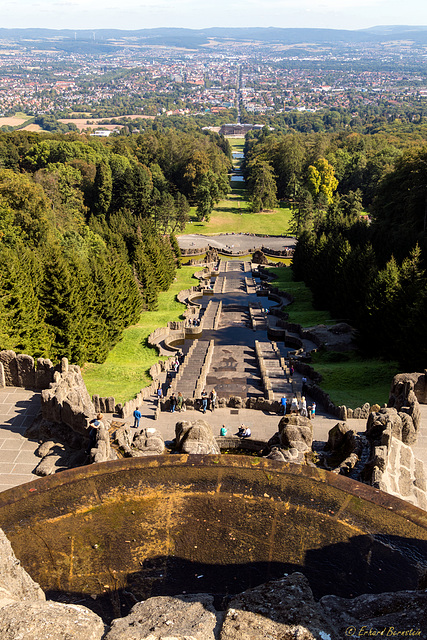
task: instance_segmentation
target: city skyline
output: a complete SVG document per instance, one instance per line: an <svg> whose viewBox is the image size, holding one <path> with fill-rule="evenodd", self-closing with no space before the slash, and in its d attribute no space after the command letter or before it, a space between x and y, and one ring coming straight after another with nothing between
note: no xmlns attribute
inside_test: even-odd
<svg viewBox="0 0 427 640"><path fill-rule="evenodd" d="M394 0L315 0L264 0L261 6L258 0L233 0L229 2L219 0L215 3L204 0L124 0L119 6L115 0L57 0L23 0L19 3L7 0L3 6L1 27L7 28L93 29L112 28L127 30L162 27L180 27L194 29L229 26L240 27L324 28L353 30L369 28L380 25L400 25L427 26L427 9L425 4L418 0L410 0L405 3Z"/></svg>

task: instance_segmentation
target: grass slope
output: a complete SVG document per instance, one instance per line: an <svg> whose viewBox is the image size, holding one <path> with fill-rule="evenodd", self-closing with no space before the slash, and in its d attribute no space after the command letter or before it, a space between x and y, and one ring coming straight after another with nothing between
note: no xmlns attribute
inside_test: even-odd
<svg viewBox="0 0 427 640"><path fill-rule="evenodd" d="M148 372L150 367L160 359L157 350L147 345L147 338L157 327L166 326L168 321L180 320L185 306L176 300L176 295L180 290L188 288L198 283L192 276L200 267L189 266L178 269L176 280L167 292L162 292L159 296L159 311L152 312L148 311L142 313L138 323L125 329L121 340L110 352L104 364L86 364L83 369L83 376L90 395L97 394L108 397L113 396L117 402L123 402L132 398L145 386L151 382Z"/></svg>
<svg viewBox="0 0 427 640"><path fill-rule="evenodd" d="M313 357L312 367L322 375L321 388L330 395L334 404L355 408L367 402L371 404L377 403L381 405L388 401L391 380L398 371L396 362L365 358L356 352L352 352L343 354L319 350ZM295 297L295 301L285 309L289 314L289 321L308 327L318 324L333 324L333 319L327 311L320 311L313 308L311 292L303 282L297 282L293 280L291 268L278 267L269 270L276 278L273 283L281 289L290 293Z"/></svg>
<svg viewBox="0 0 427 640"><path fill-rule="evenodd" d="M314 309L313 305L311 292L303 282L297 282L293 280L293 275L292 270L288 267L278 267L269 269L270 274L275 276L275 280L272 283L280 289L289 293L294 296L295 301L286 307L286 311L289 315L289 322L297 323L304 327L310 327L319 324L334 324L334 321L328 311L318 310Z"/></svg>
<svg viewBox="0 0 427 640"><path fill-rule="evenodd" d="M347 361L333 362L334 356L344 354L336 354L319 352L313 355L312 367L323 376L321 386L330 396L332 401L338 406L343 405L353 408L359 407L366 403L383 405L388 402L391 382L393 377L399 372L397 363L384 361L377 359L367 359L354 352L350 353Z"/></svg>

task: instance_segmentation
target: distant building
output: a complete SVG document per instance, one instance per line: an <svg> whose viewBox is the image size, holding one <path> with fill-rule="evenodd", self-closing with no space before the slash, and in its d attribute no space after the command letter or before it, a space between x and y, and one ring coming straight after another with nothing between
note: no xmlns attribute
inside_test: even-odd
<svg viewBox="0 0 427 640"><path fill-rule="evenodd" d="M221 126L219 133L223 135L238 135L243 136L250 131L255 129L256 130L262 129L264 125L250 124L225 124Z"/></svg>
<svg viewBox="0 0 427 640"><path fill-rule="evenodd" d="M98 136L98 138L108 138L113 132L108 130L102 129L98 129L89 135L94 136Z"/></svg>

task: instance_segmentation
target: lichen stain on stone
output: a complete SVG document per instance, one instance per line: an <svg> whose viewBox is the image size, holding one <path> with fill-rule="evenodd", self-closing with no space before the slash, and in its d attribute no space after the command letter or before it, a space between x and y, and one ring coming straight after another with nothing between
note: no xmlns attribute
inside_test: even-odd
<svg viewBox="0 0 427 640"><path fill-rule="evenodd" d="M375 533L423 540L427 539L427 529L416 521L418 510L414 511L414 522L405 518L406 506L401 515L375 503L370 486L363 489L370 499L346 492L346 484L327 475L300 469L279 473L276 466L262 460L256 467L227 455L232 465L216 464L207 457L195 464L193 455L191 465L187 456L176 456L182 462L152 461L130 462L128 467L122 460L116 467L108 462L108 474L101 464L98 477L91 468L88 482L80 470L71 482L52 482L52 489L25 497L18 491L19 499L0 508L0 516L17 555L25 567L43 588L90 594L125 586L129 580L138 583L139 594L149 594L154 584L167 580L170 558L190 566L201 564L212 567L287 564L303 568L308 554L336 545L352 546L354 537L367 537L367 545Z"/></svg>

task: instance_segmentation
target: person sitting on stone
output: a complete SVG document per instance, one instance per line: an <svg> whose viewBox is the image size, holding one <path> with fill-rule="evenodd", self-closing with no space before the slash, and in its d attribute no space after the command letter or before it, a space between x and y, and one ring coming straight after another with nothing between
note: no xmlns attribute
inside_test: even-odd
<svg viewBox="0 0 427 640"><path fill-rule="evenodd" d="M100 427L104 426L102 421L103 417L103 414L99 413L95 416L97 417L90 422L89 435L89 443L86 452L88 455L90 452L90 450L96 446L97 438L98 431Z"/></svg>
<svg viewBox="0 0 427 640"><path fill-rule="evenodd" d="M251 429L248 427L246 427L243 434L242 433L242 437L246 438L251 437Z"/></svg>
<svg viewBox="0 0 427 640"><path fill-rule="evenodd" d="M222 425L221 429L220 430L220 436L226 436L227 434L227 430L225 426L226 425Z"/></svg>
<svg viewBox="0 0 427 640"><path fill-rule="evenodd" d="M242 438L246 430L246 427L242 424L241 424L238 430L238 431L237 435Z"/></svg>

